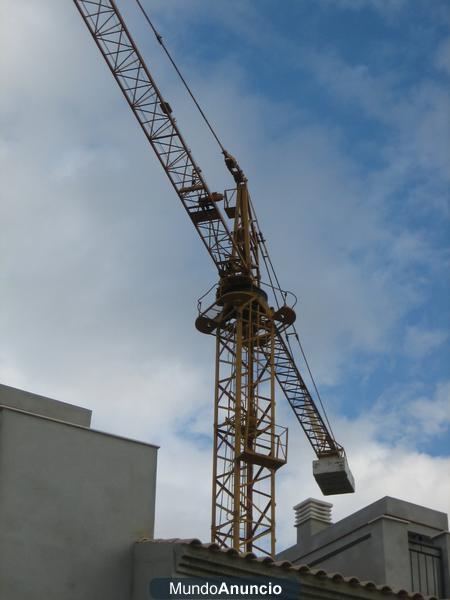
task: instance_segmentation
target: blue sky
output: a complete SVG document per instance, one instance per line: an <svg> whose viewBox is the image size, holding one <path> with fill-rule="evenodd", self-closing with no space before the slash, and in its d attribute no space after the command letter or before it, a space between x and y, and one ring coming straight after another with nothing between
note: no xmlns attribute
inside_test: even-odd
<svg viewBox="0 0 450 600"><path fill-rule="evenodd" d="M450 17L447 2L412 0L214 0L145 1L146 6L225 144L246 171L259 219L282 283L298 295L298 329L339 441L345 445L358 483L357 495L333 499L336 519L386 494L448 510L450 491L445 479L450 467L448 256ZM0 379L4 383L94 408L94 427L160 444L157 535L208 537L208 508L200 515L197 506L209 507L213 340L194 330L196 300L216 279L202 247L71 2L43 0L38 10L33 0L4 0L0 8L2 27L0 70L6 91L0 100L0 162L3 181L0 206L0 274L3 291L0 314ZM212 189L231 186L218 150L132 3L118 2ZM312 453L280 394L277 420L290 428L290 461L279 475L278 498L281 547L293 542L291 507L305 497L319 495L310 472ZM183 507L175 502L183 492Z"/></svg>
<svg viewBox="0 0 450 600"><path fill-rule="evenodd" d="M404 309L388 333L391 348L350 356L342 377L331 389L343 414L353 417L367 410L387 389L414 389L414 393L425 394L449 375L448 334L449 330L448 223L449 145L443 137L449 130L449 110L438 103L448 100L449 57L448 28L450 14L444 2L412 2L375 3L367 2L286 2L275 8L272 1L253 2L240 0L202 10L172 37L173 18L161 18L161 29L188 71L201 65L207 71L214 71L222 62L235 61L240 64L242 93L260 96L286 108L285 115L274 114L266 125L269 135L276 138L310 125L329 129L336 139L339 150L352 164L373 195L373 180L385 178L393 164L394 154L400 145L408 162L401 175L381 197L373 196L370 200L380 204L393 236L409 236L405 242L422 244L424 254L404 265L398 275L418 296ZM438 156L428 158L411 131L405 131L413 118L435 120L435 129L429 128L430 145L436 144ZM417 443L433 455L449 451L448 429L437 436ZM361 250L376 253L371 259L381 269L392 261L381 244ZM402 112L410 103L419 105L402 123ZM336 196L326 209L339 212L339 200ZM349 258L357 263L365 258L356 250ZM409 150L419 155L413 158L406 156ZM234 148L224 132L227 147ZM294 290L301 297L301 285Z"/></svg>

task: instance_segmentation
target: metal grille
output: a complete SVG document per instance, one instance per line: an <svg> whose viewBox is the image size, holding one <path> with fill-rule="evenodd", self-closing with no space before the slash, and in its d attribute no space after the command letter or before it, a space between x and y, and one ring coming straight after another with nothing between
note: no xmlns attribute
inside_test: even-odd
<svg viewBox="0 0 450 600"><path fill-rule="evenodd" d="M434 595L440 598L442 591L442 565L441 550L433 546L431 538L417 534L409 533L409 546L411 577L411 587L414 592L420 592L429 595Z"/></svg>

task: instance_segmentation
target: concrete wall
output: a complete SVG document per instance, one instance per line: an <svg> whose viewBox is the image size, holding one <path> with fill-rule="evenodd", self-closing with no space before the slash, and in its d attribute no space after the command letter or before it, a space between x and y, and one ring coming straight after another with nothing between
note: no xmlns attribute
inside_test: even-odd
<svg viewBox="0 0 450 600"><path fill-rule="evenodd" d="M87 427L90 426L92 411L85 408L62 402L19 389L0 384L0 405L2 405L47 417Z"/></svg>
<svg viewBox="0 0 450 600"><path fill-rule="evenodd" d="M0 599L12 600L129 600L131 592L132 564L132 544L141 536L153 537L157 447L11 409L0 408Z"/></svg>
<svg viewBox="0 0 450 600"><path fill-rule="evenodd" d="M378 522L371 526L367 525L358 528L343 535L330 538L327 530L320 532L313 537L307 551L298 551L301 549L295 547L278 555L278 559L285 559L300 564L307 564L314 568L322 568L329 572L338 572L348 576L356 576L363 580L369 580L379 583L385 582L385 557L384 553L382 523Z"/></svg>
<svg viewBox="0 0 450 600"><path fill-rule="evenodd" d="M401 520L397 520L394 518L385 517L376 522L381 524L382 530L382 540L384 567L384 577L383 581L389 581L391 586L411 590L412 588L411 579L410 560L408 540L408 524Z"/></svg>

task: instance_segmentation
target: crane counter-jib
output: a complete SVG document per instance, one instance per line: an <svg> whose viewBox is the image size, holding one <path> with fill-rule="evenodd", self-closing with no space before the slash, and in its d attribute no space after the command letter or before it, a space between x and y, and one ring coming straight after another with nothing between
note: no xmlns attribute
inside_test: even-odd
<svg viewBox="0 0 450 600"><path fill-rule="evenodd" d="M287 430L275 424L275 386L277 381L319 459L314 462L313 473L324 494L354 492L354 485L343 448L337 442L309 392L291 353L286 330L293 325L295 314L291 308L279 304L276 290L272 283L277 308L270 306L267 293L262 289L260 263L264 263L271 283L273 275L277 282L249 195L245 176L237 162L220 144L227 168L234 179L235 189L232 195L211 192L178 127L170 105L164 98L153 79L120 13L114 0L73 0L88 29L176 192L218 270L219 280L212 305L200 314L196 324L200 331L214 335L216 341L212 515L212 540L222 547L230 546L243 551L255 550L270 555L275 554L275 472L287 461ZM180 76L182 76L139 2L138 4ZM182 79L200 111L199 105ZM224 213L220 207L224 200Z"/></svg>

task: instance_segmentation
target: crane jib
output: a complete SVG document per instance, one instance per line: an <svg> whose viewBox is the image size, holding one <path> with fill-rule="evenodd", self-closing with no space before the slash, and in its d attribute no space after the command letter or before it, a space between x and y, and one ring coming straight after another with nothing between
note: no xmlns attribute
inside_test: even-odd
<svg viewBox="0 0 450 600"><path fill-rule="evenodd" d="M343 450L334 439L327 427L289 351L279 331L275 340L275 374L278 382L286 398L290 404L312 447L318 457L330 455L342 456Z"/></svg>
<svg viewBox="0 0 450 600"><path fill-rule="evenodd" d="M214 195L210 191L177 126L170 105L163 98L136 46L113 0L73 0L126 99L186 210L220 273L224 272L232 254L233 240L224 218L213 199Z"/></svg>

